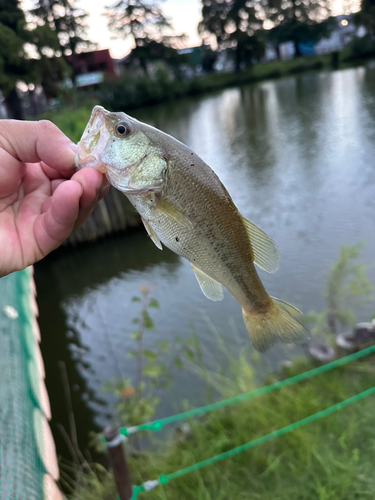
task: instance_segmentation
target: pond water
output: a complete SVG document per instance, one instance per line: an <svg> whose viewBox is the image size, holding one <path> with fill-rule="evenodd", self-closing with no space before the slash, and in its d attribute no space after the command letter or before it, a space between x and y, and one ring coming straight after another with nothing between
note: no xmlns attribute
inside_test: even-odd
<svg viewBox="0 0 375 500"><path fill-rule="evenodd" d="M292 303L304 311L318 310L324 306L322 295L327 274L342 245L365 240L366 245L361 255L362 262L373 265L375 251L375 67L368 66L340 71L313 73L229 89L217 93L182 100L136 111L133 115L171 134L188 145L210 165L225 185L242 214L269 234L277 243L281 256L280 270L274 275L258 272L269 293ZM202 294L188 262L166 249L159 251L142 229L134 233L117 235L90 245L58 251L36 266L36 275L43 351L53 415L53 428L59 452L68 458L69 452L62 436L61 425L68 430L68 415L61 375L61 360L66 365L76 423L81 447L86 450L89 432L106 424L111 415L111 399L100 391L104 382L120 373L124 376L134 376L135 365L126 355L134 346L129 334L135 328L131 321L139 312L139 304L131 301L132 296L139 294L139 285L155 285L152 295L160 302L160 309L151 312L157 328L147 336L146 347L158 339L173 341L176 335L189 339L194 329L199 336L207 364L223 361L207 318L233 352L245 347L251 356L252 349L242 319L241 308L227 291L222 302L210 302ZM175 369L172 389L162 395L163 403L157 413L160 417L181 410L181 401L188 398L192 405L202 405L204 393L200 380L188 372ZM301 351L278 344L261 357L257 373L260 379L277 367L279 362ZM375 307L370 304L363 312L362 320L366 320ZM375 283L374 267L367 270L371 281Z"/></svg>

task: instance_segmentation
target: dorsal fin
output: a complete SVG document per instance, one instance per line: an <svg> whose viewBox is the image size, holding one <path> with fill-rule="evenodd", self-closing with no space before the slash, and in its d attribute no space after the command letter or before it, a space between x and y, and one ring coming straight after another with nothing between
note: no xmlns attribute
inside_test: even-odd
<svg viewBox="0 0 375 500"><path fill-rule="evenodd" d="M223 298L223 292L222 285L210 277L205 273L196 267L192 264L191 264L196 277L202 291L205 296L209 299L213 301L221 301Z"/></svg>
<svg viewBox="0 0 375 500"><path fill-rule="evenodd" d="M155 232L147 222L141 217L143 223L150 238L154 243L160 250L163 250L163 248L159 238Z"/></svg>
<svg viewBox="0 0 375 500"><path fill-rule="evenodd" d="M243 217L242 218L243 224L247 230L252 246L254 253L254 263L265 271L272 274L277 271L279 264L279 254L275 242L264 232L252 223Z"/></svg>

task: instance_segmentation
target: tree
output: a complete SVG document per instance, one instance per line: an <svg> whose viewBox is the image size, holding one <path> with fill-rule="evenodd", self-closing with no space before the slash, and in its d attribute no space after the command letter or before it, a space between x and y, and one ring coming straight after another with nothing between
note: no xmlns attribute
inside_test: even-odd
<svg viewBox="0 0 375 500"><path fill-rule="evenodd" d="M0 0L0 89L4 96L8 115L12 118L23 119L23 111L17 89L17 83L22 82L29 84L42 85L47 98L56 97L58 90L58 84L64 77L68 69L61 57L61 47L56 32L47 24L35 24L27 25L24 12L19 5L18 0ZM25 46L26 42L32 50L26 51ZM34 54L32 59L30 53Z"/></svg>
<svg viewBox="0 0 375 500"><path fill-rule="evenodd" d="M82 49L86 49L95 45L86 38L87 24L87 13L81 9L77 7L74 0L38 0L37 6L31 12L31 14L48 26L57 34L59 45L59 49L67 62L66 56L72 56L73 66L73 71L72 78L75 79L74 68L74 62L76 53Z"/></svg>
<svg viewBox="0 0 375 500"><path fill-rule="evenodd" d="M106 8L106 14L109 29L118 37L125 39L131 39L133 43L133 49L129 58L133 61L137 60L147 75L148 73L147 62L162 59L175 62L177 54L173 47L183 42L185 36L168 35L168 33L172 28L171 22L163 13L160 5L157 0L120 0L115 4Z"/></svg>
<svg viewBox="0 0 375 500"><path fill-rule="evenodd" d="M108 22L109 29L118 36L124 39L132 38L133 43L135 47L144 45L144 41L151 40L160 41L163 37L163 32L167 29L173 28L170 21L163 13L159 3L153 0L120 0L113 5L106 8L106 15Z"/></svg>
<svg viewBox="0 0 375 500"><path fill-rule="evenodd" d="M308 42L316 42L323 38L328 36L335 24L334 18L328 18L330 11L329 0L270 0L268 7L268 17L273 23L275 27L269 31L269 40L273 42L278 46L281 43L291 41L294 43L296 57L301 56L300 44Z"/></svg>
<svg viewBox="0 0 375 500"><path fill-rule="evenodd" d="M375 36L375 0L361 0L361 6L360 10L355 16L355 21L357 25L361 25L365 27L367 31L370 36Z"/></svg>
<svg viewBox="0 0 375 500"><path fill-rule="evenodd" d="M217 59L217 52L214 51L210 48L206 48L202 50L201 57L201 65L203 70L207 73L212 73L214 70L214 66Z"/></svg>
<svg viewBox="0 0 375 500"><path fill-rule="evenodd" d="M202 20L198 26L198 30L203 39L208 34L215 35L219 49L230 48L235 48L235 54L236 70L239 71L244 64L252 64L253 59L258 59L264 54L265 46L262 37L263 24L266 18L265 13L264 2L255 0L230 0L226 1L212 0L203 0L202 11Z"/></svg>
<svg viewBox="0 0 375 500"><path fill-rule="evenodd" d="M186 55L180 55L176 49L168 45L163 41L158 41L146 39L143 45L137 45L131 52L128 60L130 64L138 63L142 68L147 76L148 73L147 63L151 62L162 61L166 64L173 73L175 78L181 79L181 65L190 65Z"/></svg>
<svg viewBox="0 0 375 500"><path fill-rule="evenodd" d="M25 61L26 57L24 45L28 38L25 28L26 22L24 13L20 7L17 0L0 0L0 89L4 96L8 115L13 118L21 119L23 115L21 104L16 87L17 83L21 80L28 80L29 70L29 65Z"/></svg>
<svg viewBox="0 0 375 500"><path fill-rule="evenodd" d="M33 45L39 59L32 60L32 80L34 84L42 86L45 95L47 99L57 97L60 91L59 84L69 73L69 68L65 61L61 56L61 45L57 33L47 24L37 26L29 32L29 42Z"/></svg>

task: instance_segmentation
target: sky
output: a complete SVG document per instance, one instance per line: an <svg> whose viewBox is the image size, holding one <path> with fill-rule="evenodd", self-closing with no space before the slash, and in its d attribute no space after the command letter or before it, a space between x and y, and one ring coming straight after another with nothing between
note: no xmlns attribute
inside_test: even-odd
<svg viewBox="0 0 375 500"><path fill-rule="evenodd" d="M106 25L106 19L103 15L105 5L111 5L115 1L105 0L78 0L77 4L90 14L89 23L90 27L88 33L88 38L93 41L97 42L99 48L109 48L113 58L121 58L129 52L131 47L130 42L125 41L113 38ZM197 33L197 25L201 18L201 0L166 0L162 5L165 14L172 19L172 23L177 33L185 33L188 37L187 45L193 46L202 43ZM353 11L358 10L359 0L332 0L332 13L336 15Z"/></svg>
<svg viewBox="0 0 375 500"><path fill-rule="evenodd" d="M111 38L113 35L109 32L106 23L106 18L102 15L104 11L104 7L115 3L108 0L80 0L76 3L90 15L89 22L88 38L93 41L98 43L98 48L109 48L113 58L120 58L127 54L131 47L130 42ZM199 45L201 41L197 33L197 25L200 19L201 8L201 4L200 0L168 0L162 4L164 12L167 16L172 18L172 22L175 29L176 33L185 33L189 38L187 44L192 46Z"/></svg>
<svg viewBox="0 0 375 500"><path fill-rule="evenodd" d="M131 42L113 38L107 27L106 19L103 15L106 6L115 3L115 0L77 0L76 5L86 11L89 15L88 23L89 27L88 32L88 39L98 43L98 49L109 48L113 58L120 58L126 55L131 50ZM190 46L198 45L202 42L197 33L197 25L201 18L201 0L167 0L162 3L164 14L171 18L174 27L177 34L185 33L188 37L186 45ZM332 14L336 15L352 11L358 10L360 0L332 0ZM21 0L21 4L26 10L31 8L35 0Z"/></svg>

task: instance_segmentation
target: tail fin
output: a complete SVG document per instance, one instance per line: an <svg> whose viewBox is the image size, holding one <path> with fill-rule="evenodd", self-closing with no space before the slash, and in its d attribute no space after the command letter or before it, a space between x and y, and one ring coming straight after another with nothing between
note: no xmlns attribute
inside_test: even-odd
<svg viewBox="0 0 375 500"><path fill-rule="evenodd" d="M268 312L259 314L242 309L243 317L247 331L253 344L255 349L261 352L268 350L272 345L278 341L286 343L291 342L296 342L307 337L308 333L307 329L297 320L283 307L273 301L272 302Z"/></svg>

